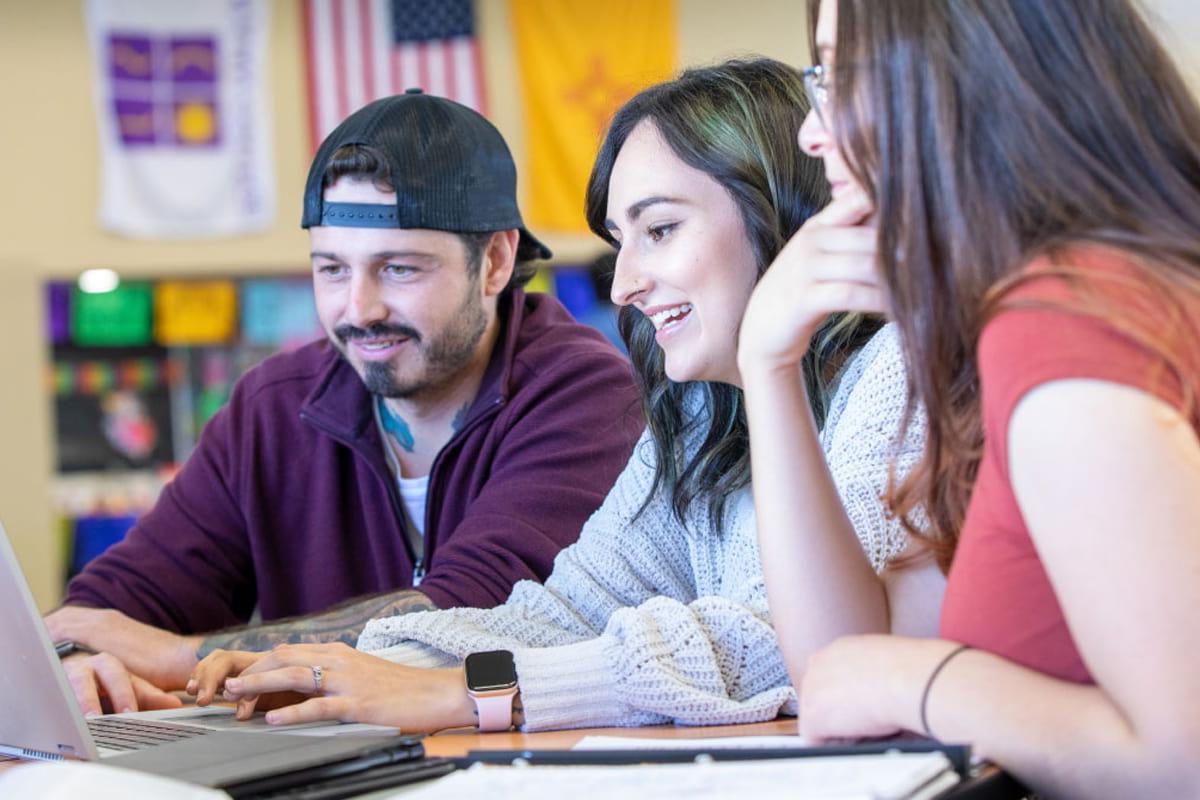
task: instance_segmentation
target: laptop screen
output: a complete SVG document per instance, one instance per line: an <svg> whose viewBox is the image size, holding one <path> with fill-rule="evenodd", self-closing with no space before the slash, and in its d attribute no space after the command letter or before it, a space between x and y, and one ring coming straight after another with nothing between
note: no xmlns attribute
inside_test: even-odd
<svg viewBox="0 0 1200 800"><path fill-rule="evenodd" d="M0 617L0 647L3 653L3 664L0 668L0 707L5 710L0 716L0 752L27 757L56 758L69 757L96 759L97 753L51 642L6 532L0 527L0 607L6 610Z"/></svg>

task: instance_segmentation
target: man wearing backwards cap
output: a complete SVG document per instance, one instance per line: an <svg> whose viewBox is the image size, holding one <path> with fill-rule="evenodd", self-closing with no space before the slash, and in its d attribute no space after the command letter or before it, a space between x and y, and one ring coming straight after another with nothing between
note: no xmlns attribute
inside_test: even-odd
<svg viewBox="0 0 1200 800"><path fill-rule="evenodd" d="M198 659L213 649L266 649L281 642L354 641L369 618L455 606L491 607L505 600L516 581L548 576L556 553L575 539L624 466L642 428L629 364L597 333L576 323L555 299L521 291L534 270L524 262L551 255L523 226L515 198L516 169L500 133L482 117L462 105L412 91L372 103L346 119L323 143L309 169L301 227L309 229L316 306L329 340L273 357L241 378L228 405L209 424L194 455L126 539L89 564L69 585L65 606L47 617L52 636L104 654L67 658L68 671L84 711L100 711L102 696L113 710L176 705L180 701L158 690L182 688ZM247 621L257 606L266 625L219 631Z"/></svg>

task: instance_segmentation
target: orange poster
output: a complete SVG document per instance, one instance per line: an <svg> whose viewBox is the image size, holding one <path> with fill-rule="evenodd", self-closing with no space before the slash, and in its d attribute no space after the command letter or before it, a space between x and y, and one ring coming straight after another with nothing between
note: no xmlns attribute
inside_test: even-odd
<svg viewBox="0 0 1200 800"><path fill-rule="evenodd" d="M509 0L521 78L526 138L528 144L522 205L526 221L534 231L587 232L583 210L586 182L610 117L621 104L646 86L671 78L677 68L677 18L674 0L523 0Z"/></svg>

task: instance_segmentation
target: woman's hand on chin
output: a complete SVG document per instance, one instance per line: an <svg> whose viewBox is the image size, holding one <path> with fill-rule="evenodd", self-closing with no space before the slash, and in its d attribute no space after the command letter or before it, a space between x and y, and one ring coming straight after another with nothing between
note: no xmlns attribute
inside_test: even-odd
<svg viewBox="0 0 1200 800"><path fill-rule="evenodd" d="M811 337L829 315L841 311L877 313L885 309L884 293L876 272L876 230L865 222L872 214L872 203L860 190L845 193L807 221L780 252L753 291L740 328L738 362L741 373L797 368L809 346Z"/></svg>
<svg viewBox="0 0 1200 800"><path fill-rule="evenodd" d="M467 694L462 668L422 669L402 666L340 644L282 645L267 653L233 653L216 650L196 668L194 687L199 698L208 695L223 681L225 699L237 702L238 718L247 718L264 701L273 707L284 694L292 701L267 713L267 722L278 725L325 720L378 724L397 727L406 732L424 732L475 725L474 704Z"/></svg>

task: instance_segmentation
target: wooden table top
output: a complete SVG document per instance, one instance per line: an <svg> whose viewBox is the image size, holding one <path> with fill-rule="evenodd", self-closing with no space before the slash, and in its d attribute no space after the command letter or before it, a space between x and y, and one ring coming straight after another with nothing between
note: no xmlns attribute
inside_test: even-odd
<svg viewBox="0 0 1200 800"><path fill-rule="evenodd" d="M739 736L794 735L798 732L795 718L781 718L770 722L740 725L696 727L660 726L651 727L582 729L531 733L512 732L483 734L469 731L450 731L427 737L424 742L427 754L431 756L455 757L464 755L471 750L568 749L586 736L594 735L673 739L708 738Z"/></svg>

